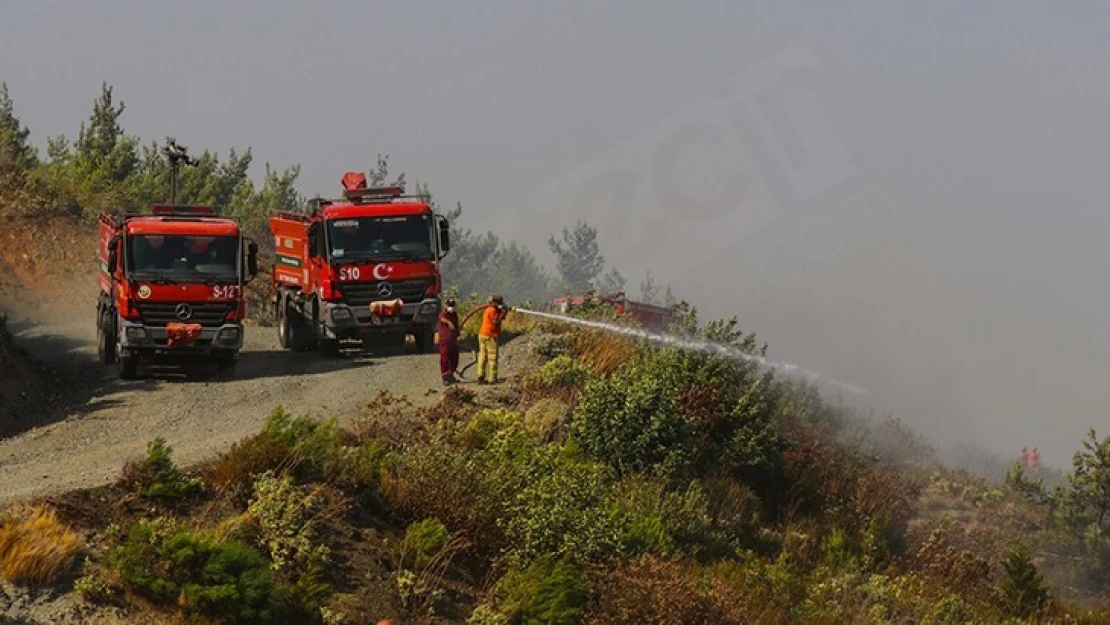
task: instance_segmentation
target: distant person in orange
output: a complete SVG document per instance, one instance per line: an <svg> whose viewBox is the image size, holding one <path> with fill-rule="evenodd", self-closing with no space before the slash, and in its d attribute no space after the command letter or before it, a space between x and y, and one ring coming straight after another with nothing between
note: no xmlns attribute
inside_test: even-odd
<svg viewBox="0 0 1110 625"><path fill-rule="evenodd" d="M1022 451L1021 460L1021 466L1026 469L1030 463L1030 453L1027 447L1023 447Z"/></svg>
<svg viewBox="0 0 1110 625"><path fill-rule="evenodd" d="M1035 467L1039 465L1039 454L1038 450L1035 446L1031 451L1030 458L1030 464Z"/></svg>
<svg viewBox="0 0 1110 625"><path fill-rule="evenodd" d="M483 313L482 322L478 335L479 349L477 368L478 384L494 384L498 382L497 362L498 358L498 341L501 330L501 324L508 312L500 295L494 294Z"/></svg>

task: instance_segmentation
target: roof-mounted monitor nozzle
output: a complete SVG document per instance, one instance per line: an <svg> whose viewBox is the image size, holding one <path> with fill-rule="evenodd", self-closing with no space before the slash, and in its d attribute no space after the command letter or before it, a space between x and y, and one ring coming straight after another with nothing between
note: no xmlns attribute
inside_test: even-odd
<svg viewBox="0 0 1110 625"><path fill-rule="evenodd" d="M188 155L186 147L177 145L174 139L168 138L165 146L162 151L169 161L170 167L170 196L168 202L171 205L176 204L177 186L177 174L180 164L183 163L188 166L198 166L198 161Z"/></svg>

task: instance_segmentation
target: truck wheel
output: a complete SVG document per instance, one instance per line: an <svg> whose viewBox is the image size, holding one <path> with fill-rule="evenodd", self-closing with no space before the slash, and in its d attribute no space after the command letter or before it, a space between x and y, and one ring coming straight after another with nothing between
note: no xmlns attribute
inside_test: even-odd
<svg viewBox="0 0 1110 625"><path fill-rule="evenodd" d="M115 346L116 340L114 332L110 332L108 328L111 323L111 319L106 311L102 311L98 316L97 338L98 354L98 358L101 363L106 365L111 364L116 360Z"/></svg>
<svg viewBox="0 0 1110 625"><path fill-rule="evenodd" d="M291 321L288 304L286 298L281 297L278 308L278 324L279 344L284 349L289 349L292 345L292 328L290 327Z"/></svg>
<svg viewBox="0 0 1110 625"><path fill-rule="evenodd" d="M128 354L120 354L117 359L118 370L120 378L126 380L135 379L137 376L138 364L138 360L136 356Z"/></svg>

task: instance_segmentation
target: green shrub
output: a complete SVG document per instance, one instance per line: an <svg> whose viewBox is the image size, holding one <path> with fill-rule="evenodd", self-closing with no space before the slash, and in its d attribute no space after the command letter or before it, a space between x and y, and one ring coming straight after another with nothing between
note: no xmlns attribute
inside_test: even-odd
<svg viewBox="0 0 1110 625"><path fill-rule="evenodd" d="M657 471L666 474L683 472L690 467L696 454L696 439L694 426L682 417L678 410L675 393L666 380L652 375L637 375L621 372L609 378L596 378L587 383L575 409L572 424L572 433L582 450L592 456L608 463L622 475L645 471Z"/></svg>
<svg viewBox="0 0 1110 625"><path fill-rule="evenodd" d="M257 476L267 471L279 471L295 464L290 449L278 441L260 433L236 442L228 451L222 453L216 461L206 472L206 480L211 487L218 492L228 495L244 506L252 495L254 483Z"/></svg>
<svg viewBox="0 0 1110 625"><path fill-rule="evenodd" d="M73 586L74 591L78 593L87 601L98 604L104 604L112 602L116 599L118 590L115 586L101 575L95 574L90 574L81 577L75 580Z"/></svg>
<svg viewBox="0 0 1110 625"><path fill-rule="evenodd" d="M663 555L701 555L709 552L726 553L730 551L722 537L715 534L706 496L697 482L691 482L686 487L670 491L662 481L631 478L623 481L618 487L616 507L625 523L622 541L625 552L629 554L653 553Z"/></svg>
<svg viewBox="0 0 1110 625"><path fill-rule="evenodd" d="M1048 587L1033 561L1032 554L1024 544L1020 544L1009 552L1003 562L1004 573L1001 583L1001 594L1002 606L1009 614L1023 618L1040 616L1048 604L1049 598Z"/></svg>
<svg viewBox="0 0 1110 625"><path fill-rule="evenodd" d="M582 563L619 553L621 545L622 520L614 514L612 505L613 477L609 469L599 463L559 460L516 493L504 516L500 518L513 556L521 563L527 563L544 554L554 554L559 557L565 556L575 562Z"/></svg>
<svg viewBox="0 0 1110 625"><path fill-rule="evenodd" d="M130 460L125 465L119 483L121 487L142 497L150 500L173 501L180 500L199 491L202 486L201 479L186 476L172 460L172 449L162 437L158 437L149 443L146 457L140 460Z"/></svg>
<svg viewBox="0 0 1110 625"><path fill-rule="evenodd" d="M564 403L557 399L544 397L540 399L527 410L524 416L524 425L529 432L540 440L546 442L559 440L563 438L572 410Z"/></svg>
<svg viewBox="0 0 1110 625"><path fill-rule="evenodd" d="M778 472L783 444L776 422L776 395L772 388L770 375L758 378L747 367L719 358L666 349L646 350L609 377L590 379L579 397L572 419L571 433L585 453L610 464L621 476L642 471L671 477L710 474L722 470L750 482L768 496L778 494L780 484L771 481Z"/></svg>
<svg viewBox="0 0 1110 625"><path fill-rule="evenodd" d="M488 608L477 610L468 623L503 623L489 612L494 612L504 617L507 622L525 625L575 625L579 623L587 600L589 587L583 569L567 560L545 555L535 560L527 568L510 570L493 588L492 611Z"/></svg>
<svg viewBox="0 0 1110 625"><path fill-rule="evenodd" d="M503 520L511 515L509 508L519 493L551 471L557 450L549 446L542 446L517 423L508 422L501 427L494 426L489 414L464 426L449 425L434 433L427 442L411 447L400 453L387 465L382 474L381 495L387 505L412 519L437 518L454 534L459 534L471 542L475 551L491 557L507 547Z"/></svg>
<svg viewBox="0 0 1110 625"><path fill-rule="evenodd" d="M519 427L522 422L521 416L515 412L503 409L486 409L478 412L467 421L461 433L461 441L467 446L473 448L484 448L488 446L497 432L504 431L511 434L520 433Z"/></svg>
<svg viewBox="0 0 1110 625"><path fill-rule="evenodd" d="M284 612L286 595L276 583L266 558L249 547L235 542L219 543L178 528L173 524L160 519L152 522L143 520L134 525L124 543L112 553L111 560L123 583L139 594L156 603L179 606L188 612L222 617L234 623L264 622L274 619Z"/></svg>
<svg viewBox="0 0 1110 625"><path fill-rule="evenodd" d="M529 386L551 389L558 388L566 389L582 386L592 375L592 370L567 355L560 355L549 361L533 372L525 379Z"/></svg>
<svg viewBox="0 0 1110 625"><path fill-rule="evenodd" d="M436 555L447 545L450 535L446 527L438 519L430 518L411 523L406 529L399 556L400 566L412 569L424 569L428 567Z"/></svg>
<svg viewBox="0 0 1110 625"><path fill-rule="evenodd" d="M927 613L922 621L923 625L963 625L976 622L976 616L972 607L967 601L958 595L950 595L937 602Z"/></svg>
<svg viewBox="0 0 1110 625"><path fill-rule="evenodd" d="M330 549L320 541L319 523L327 502L318 489L314 490L295 485L290 475L278 477L267 471L259 477L255 484L255 494L248 506L247 512L260 526L259 544L270 554L273 568L277 571L288 573L305 571L314 563L325 564L330 556Z"/></svg>
<svg viewBox="0 0 1110 625"><path fill-rule="evenodd" d="M293 469L301 479L321 479L327 477L327 468L340 446L340 431L334 419L322 422L307 416L295 417L281 407L277 407L269 416L261 432L262 436L280 445L289 451L293 461Z"/></svg>

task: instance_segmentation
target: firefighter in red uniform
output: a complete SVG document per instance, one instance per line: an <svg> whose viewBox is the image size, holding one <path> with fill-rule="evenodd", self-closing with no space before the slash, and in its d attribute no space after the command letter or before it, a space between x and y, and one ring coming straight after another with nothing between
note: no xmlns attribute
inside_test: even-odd
<svg viewBox="0 0 1110 625"><path fill-rule="evenodd" d="M437 329L440 359L441 376L445 387L458 381L454 378L458 368L459 354L458 338L459 332L459 319L455 307L455 299L448 299L444 310L440 315Z"/></svg>

